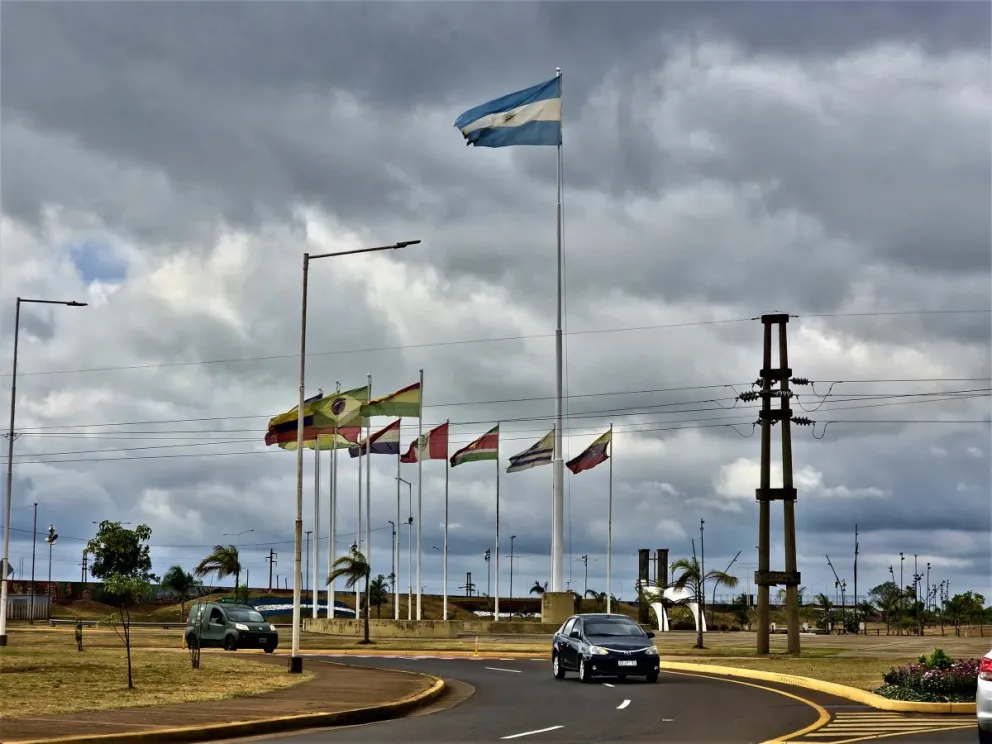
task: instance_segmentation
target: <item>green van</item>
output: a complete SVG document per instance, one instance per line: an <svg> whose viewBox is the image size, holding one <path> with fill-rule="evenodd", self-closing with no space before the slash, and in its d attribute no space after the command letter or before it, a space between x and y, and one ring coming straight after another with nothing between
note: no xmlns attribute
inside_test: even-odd
<svg viewBox="0 0 992 744"><path fill-rule="evenodd" d="M278 635L275 626L266 621L256 609L250 606L230 603L211 603L199 603L192 606L188 617L185 635L186 642L189 647L220 647L232 652L240 648L261 648L267 653L273 653L278 644Z"/></svg>

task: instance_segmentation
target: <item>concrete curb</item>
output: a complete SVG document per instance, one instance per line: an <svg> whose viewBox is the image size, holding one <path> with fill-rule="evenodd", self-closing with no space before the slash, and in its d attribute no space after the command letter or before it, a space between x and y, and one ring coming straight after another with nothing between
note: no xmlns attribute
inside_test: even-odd
<svg viewBox="0 0 992 744"><path fill-rule="evenodd" d="M662 670L683 671L764 681L803 688L847 699L882 711L915 713L976 715L976 703L926 703L892 700L871 692L839 684L806 677L774 673L758 670L702 664L662 661L661 666Z"/></svg>
<svg viewBox="0 0 992 744"><path fill-rule="evenodd" d="M407 672L433 680L432 686L427 690L397 701L381 705L335 712L313 713L254 720L227 722L202 726L195 726L116 734L92 735L46 739L9 741L5 744L177 744L254 736L326 727L357 725L398 718L438 700L444 693L446 688L443 680L429 675Z"/></svg>

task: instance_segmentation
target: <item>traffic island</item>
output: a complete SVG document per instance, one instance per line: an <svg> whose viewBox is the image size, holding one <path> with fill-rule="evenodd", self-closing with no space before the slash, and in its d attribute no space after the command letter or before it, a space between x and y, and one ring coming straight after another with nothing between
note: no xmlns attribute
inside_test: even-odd
<svg viewBox="0 0 992 744"><path fill-rule="evenodd" d="M10 717L11 707L5 704L2 724L3 742L59 742L63 744L86 744L91 741L103 744L163 744L167 742L194 742L272 733L324 726L350 725L400 717L440 698L445 689L442 680L409 672L363 668L311 660L306 666L306 682L250 697L160 705L83 711L53 715ZM204 656L204 670L219 657L241 666L243 677L245 665L263 666L274 675L299 681L302 676L285 674L285 660L255 656L251 661L218 655Z"/></svg>

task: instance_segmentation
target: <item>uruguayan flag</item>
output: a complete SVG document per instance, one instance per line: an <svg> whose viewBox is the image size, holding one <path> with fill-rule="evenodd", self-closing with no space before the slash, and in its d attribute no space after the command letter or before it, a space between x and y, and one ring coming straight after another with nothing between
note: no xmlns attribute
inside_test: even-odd
<svg viewBox="0 0 992 744"><path fill-rule="evenodd" d="M472 108L461 115L454 124L466 138L466 144L482 147L499 147L523 145L542 146L557 146L561 144L561 92L560 77L555 78L527 89L512 93Z"/></svg>
<svg viewBox="0 0 992 744"><path fill-rule="evenodd" d="M510 465L507 469L507 473L520 472L538 466L551 464L554 456L555 433L553 429L543 438L526 450L510 458Z"/></svg>

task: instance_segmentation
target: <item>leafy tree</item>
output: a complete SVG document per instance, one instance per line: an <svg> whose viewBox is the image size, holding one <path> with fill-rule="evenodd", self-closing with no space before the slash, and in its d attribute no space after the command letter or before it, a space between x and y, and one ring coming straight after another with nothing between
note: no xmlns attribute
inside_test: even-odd
<svg viewBox="0 0 992 744"><path fill-rule="evenodd" d="M676 590L689 590L697 604L700 618L704 617L705 605L705 598L703 588L706 582L715 582L723 585L730 589L736 588L739 579L721 570L712 570L703 574L698 560L694 557L678 559L671 564L671 570L677 575L672 585ZM698 624L696 648L704 648L703 630L702 621Z"/></svg>
<svg viewBox="0 0 992 744"><path fill-rule="evenodd" d="M746 593L742 593L735 598L731 608L736 619L742 628L747 626L750 620L749 607L749 598Z"/></svg>
<svg viewBox="0 0 992 744"><path fill-rule="evenodd" d="M897 584L891 581L887 581L872 588L869 592L869 598L872 604L879 609L885 621L888 635L891 629L893 617L897 615L901 599L901 593Z"/></svg>
<svg viewBox="0 0 992 744"><path fill-rule="evenodd" d="M214 546L213 551L198 564L194 571L197 577L202 577L212 573L216 575L219 581L229 576L235 576L234 596L238 596L240 585L240 575L242 567L238 548L234 545L218 545Z"/></svg>
<svg viewBox="0 0 992 744"><path fill-rule="evenodd" d="M348 589L354 589L363 579L365 583L365 594L368 599L370 592L370 565L362 553L353 547L351 554L340 557L333 563L333 569L327 578L328 586L339 578L346 578L345 586ZM362 608L363 620L363 640L359 643L366 644L371 643L369 625L369 601L365 601Z"/></svg>
<svg viewBox="0 0 992 744"><path fill-rule="evenodd" d="M540 582L535 580L534 585L530 588L529 593L531 594L535 594L539 596L543 595L547 589L547 581L542 585Z"/></svg>
<svg viewBox="0 0 992 744"><path fill-rule="evenodd" d="M86 551L92 555L90 571L95 578L104 579L116 573L122 576L136 576L153 583L156 577L151 573L151 562L149 545L141 545L150 539L151 529L143 523L132 530L124 527L118 522L104 520L99 524L96 536L87 543Z"/></svg>
<svg viewBox="0 0 992 744"><path fill-rule="evenodd" d="M123 527L120 523L104 520L99 526L97 535L87 543L87 550L93 557L91 568L92 575L103 580L105 594L119 610L111 616L109 622L125 646L127 663L128 689L134 689L131 652L130 607L148 596L151 582L157 579L151 572L151 562L147 543L151 536L151 528L142 523L132 530Z"/></svg>
<svg viewBox="0 0 992 744"><path fill-rule="evenodd" d="M380 574L369 584L369 595L371 604L377 607L377 618L381 618L381 611L382 605L388 602L388 592L389 586L387 577Z"/></svg>
<svg viewBox="0 0 992 744"><path fill-rule="evenodd" d="M185 571L181 565L176 564L169 568L162 578L161 584L164 589L172 592L179 597L181 606L180 613L181 618L185 616L185 602L192 597L198 585L197 579L191 574Z"/></svg>

